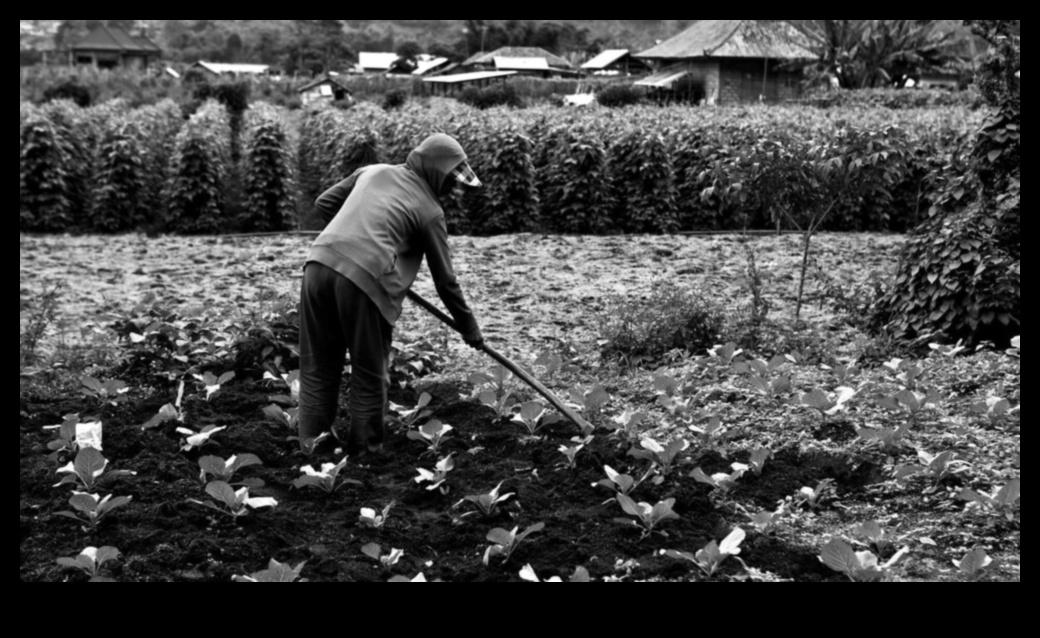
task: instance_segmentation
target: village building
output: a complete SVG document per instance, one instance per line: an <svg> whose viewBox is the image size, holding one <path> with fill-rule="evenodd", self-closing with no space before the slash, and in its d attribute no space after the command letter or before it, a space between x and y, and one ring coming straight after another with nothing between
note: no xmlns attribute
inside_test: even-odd
<svg viewBox="0 0 1040 638"><path fill-rule="evenodd" d="M799 97L803 77L800 64L815 57L803 35L787 22L755 20L701 20L677 35L634 56L655 66L656 73L635 83L654 93L676 95L710 104L728 104L754 102L778 102Z"/></svg>
<svg viewBox="0 0 1040 638"><path fill-rule="evenodd" d="M573 76L579 74L573 65L565 59L538 47L503 47L494 51L475 54L458 66L468 72L502 72L511 71L519 74L543 77L552 77Z"/></svg>
<svg viewBox="0 0 1040 638"><path fill-rule="evenodd" d="M228 76L233 77L254 77L266 75L270 72L270 65L260 64L214 63L216 62L197 61L189 69L195 69L206 75L214 77Z"/></svg>
<svg viewBox="0 0 1040 638"><path fill-rule="evenodd" d="M358 67L362 73L388 73L399 57L396 53L389 52L360 52L358 55Z"/></svg>
<svg viewBox="0 0 1040 638"><path fill-rule="evenodd" d="M69 64L88 65L103 69L123 68L136 69L146 69L151 63L162 56L162 50L144 35L132 35L122 28L101 24L68 48Z"/></svg>
<svg viewBox="0 0 1040 638"><path fill-rule="evenodd" d="M346 101L353 104L352 92L336 78L328 74L324 74L296 89L304 106L321 102Z"/></svg>
<svg viewBox="0 0 1040 638"><path fill-rule="evenodd" d="M649 64L643 60L634 57L628 49L609 49L601 52L583 64L580 68L584 73L600 76L626 76L645 73L651 70Z"/></svg>

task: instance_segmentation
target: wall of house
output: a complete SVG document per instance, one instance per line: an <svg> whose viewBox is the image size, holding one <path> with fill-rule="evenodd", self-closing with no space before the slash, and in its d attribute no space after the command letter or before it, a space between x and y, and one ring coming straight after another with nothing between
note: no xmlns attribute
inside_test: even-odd
<svg viewBox="0 0 1040 638"><path fill-rule="evenodd" d="M683 79L703 88L704 101L709 104L714 104L718 102L720 91L720 66L718 61L712 60L699 60L688 62L689 75Z"/></svg>
<svg viewBox="0 0 1040 638"><path fill-rule="evenodd" d="M750 103L759 102L762 95L766 102L778 102L799 97L801 88L801 73L783 68L779 61L769 61L767 68L763 59L728 59L720 61L720 79L719 104Z"/></svg>

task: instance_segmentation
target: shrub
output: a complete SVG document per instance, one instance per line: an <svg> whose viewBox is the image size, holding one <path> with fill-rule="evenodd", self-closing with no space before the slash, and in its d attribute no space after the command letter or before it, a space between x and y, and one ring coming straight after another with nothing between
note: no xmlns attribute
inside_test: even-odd
<svg viewBox="0 0 1040 638"><path fill-rule="evenodd" d="M643 95L634 85L628 84L616 84L607 87L599 91L596 95L598 103L606 107L612 108L616 108L640 104L643 100Z"/></svg>
<svg viewBox="0 0 1040 638"><path fill-rule="evenodd" d="M134 110L129 116L139 137L139 141L143 155L142 159L145 184L145 190L142 196L148 211L146 219L142 220L145 228L151 231L160 229L164 226L168 204L163 193L169 173L170 163L176 137L185 121L177 104L171 100L164 100L153 105Z"/></svg>
<svg viewBox="0 0 1040 638"><path fill-rule="evenodd" d="M228 226L224 218L226 180L229 173L229 150L230 128L227 115L222 107L211 101L198 110L177 135L170 165L170 178L167 182L165 196L169 206L169 223L172 229L184 233L216 233Z"/></svg>
<svg viewBox="0 0 1040 638"><path fill-rule="evenodd" d="M140 134L130 122L121 118L112 121L101 143L94 183L95 192L90 223L92 229L105 232L113 232L131 229L146 221L149 210L147 175L144 170L145 157L140 140Z"/></svg>
<svg viewBox="0 0 1040 638"><path fill-rule="evenodd" d="M485 150L476 160L471 156L471 163L483 183L482 187L473 192L472 198L467 198L466 205L476 233L487 234L526 231L532 230L537 224L539 204L535 183L535 172L531 156L532 141L514 126L493 129L482 145Z"/></svg>
<svg viewBox="0 0 1040 638"><path fill-rule="evenodd" d="M606 342L601 351L603 357L609 359L623 359L630 364L655 361L673 349L682 349L691 352L701 352L717 344L724 327L724 310L705 292L679 287L670 282L660 281L654 284L651 292L646 298L636 299L617 297L608 299L605 310L598 318L600 335Z"/></svg>
<svg viewBox="0 0 1040 638"><path fill-rule="evenodd" d="M57 127L44 115L36 113L28 115L21 127L20 141L20 231L65 231L74 217L74 198L72 193L70 157L63 147Z"/></svg>
<svg viewBox="0 0 1040 638"><path fill-rule="evenodd" d="M570 129L558 129L550 146L552 150L548 165L543 170L539 180L542 187L542 219L555 231L577 233L596 233L607 229L611 223L612 202L607 180L607 153L601 140L596 136Z"/></svg>
<svg viewBox="0 0 1040 638"><path fill-rule="evenodd" d="M383 101L383 108L386 110L392 110L402 107L407 102L409 94L406 90L400 89L392 89L385 94Z"/></svg>
<svg viewBox="0 0 1040 638"><path fill-rule="evenodd" d="M73 102L78 106L84 108L90 106L93 99L89 88L79 83L76 78L70 78L60 83L47 88L43 93L43 102L50 102L56 100L69 100Z"/></svg>
<svg viewBox="0 0 1040 638"><path fill-rule="evenodd" d="M628 233L654 232L663 233L673 232L678 229L679 223L675 204L676 194L671 157L660 133L636 128L621 137L610 149L609 171L611 186L614 197L614 227Z"/></svg>
<svg viewBox="0 0 1040 638"><path fill-rule="evenodd" d="M524 106L524 102L515 89L511 84L498 84L481 89L476 87L469 87L460 92L457 100L480 109L485 109L497 106L506 106L520 108Z"/></svg>
<svg viewBox="0 0 1040 638"><path fill-rule="evenodd" d="M296 207L296 191L293 156L289 149L287 137L280 115L274 108L256 108L251 114L246 136L244 159L244 195L245 199L243 228L260 232L283 230L290 226Z"/></svg>

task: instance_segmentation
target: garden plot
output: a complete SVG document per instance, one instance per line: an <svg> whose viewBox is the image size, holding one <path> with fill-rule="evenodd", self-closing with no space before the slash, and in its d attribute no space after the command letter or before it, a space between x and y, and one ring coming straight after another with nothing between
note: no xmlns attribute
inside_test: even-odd
<svg viewBox="0 0 1040 638"><path fill-rule="evenodd" d="M277 362L279 298L296 295L306 239L21 237L22 325L32 324L40 294L59 282L54 320L40 338L40 361L23 374L20 395L20 576L22 580L229 581L233 578L385 581L395 578L455 581L561 580L1020 580L1019 435L1020 373L1017 351L971 353L947 346L900 357L871 355L850 366L847 357L870 352L869 341L812 293L804 317L813 329L768 356L726 345L646 368L620 368L600 360L596 317L614 293L647 295L656 279L703 287L736 313L746 305L745 252L733 238L623 237L594 238L523 236L453 239L458 275L490 342L530 369L597 427L589 433L540 411L533 392L460 344L415 307L408 308L399 328L392 401L396 418L385 455L346 459L334 452L304 455L293 440L291 352ZM829 235L816 240L821 271L848 286L892 265L898 237ZM775 316L790 315L797 286L798 238L755 239ZM103 327L118 321L125 330L124 359L74 374L44 366L104 353ZM250 330L222 330L227 325L272 327L272 351L254 350L249 366L234 358L232 344ZM90 423L101 423L100 442L85 436ZM147 349L168 336L173 346L160 352ZM417 291L435 299L428 281L419 282ZM181 335L194 340L179 351Z"/></svg>

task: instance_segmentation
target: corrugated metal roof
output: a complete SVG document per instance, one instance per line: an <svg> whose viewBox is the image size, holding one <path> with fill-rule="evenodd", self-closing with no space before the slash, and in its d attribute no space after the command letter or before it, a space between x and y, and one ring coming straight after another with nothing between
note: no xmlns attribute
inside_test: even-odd
<svg viewBox="0 0 1040 638"><path fill-rule="evenodd" d="M304 92L323 84L335 85L349 93L351 93L348 87L329 75L323 75L305 84L297 89L297 92Z"/></svg>
<svg viewBox="0 0 1040 638"><path fill-rule="evenodd" d="M538 47L503 47L492 52L475 54L461 64L466 65L484 64L491 65L495 57L532 58L545 58L551 67L570 69L574 67L566 60Z"/></svg>
<svg viewBox="0 0 1040 638"><path fill-rule="evenodd" d="M789 59L815 58L804 35L787 22L781 21L746 20L701 20L681 33L648 50L635 54L635 57L647 59L683 59L703 57L723 57Z"/></svg>
<svg viewBox="0 0 1040 638"><path fill-rule="evenodd" d="M629 49L615 49L611 50L605 50L582 65L581 69L598 70L603 69L621 59L629 53Z"/></svg>
<svg viewBox="0 0 1040 638"><path fill-rule="evenodd" d="M218 75L227 73L234 74L262 74L269 71L269 65L255 64L212 63L210 62L198 61L194 66L199 66Z"/></svg>
<svg viewBox="0 0 1040 638"><path fill-rule="evenodd" d="M548 62L545 58L528 58L506 57L495 57L494 61L496 69L501 70L528 70L549 71L550 69Z"/></svg>
<svg viewBox="0 0 1040 638"><path fill-rule="evenodd" d="M161 52L161 50L145 36L132 36L123 29L118 27L111 27L102 24L70 47L74 50L106 50L128 52Z"/></svg>
<svg viewBox="0 0 1040 638"><path fill-rule="evenodd" d="M651 75L634 83L637 86L643 86L655 88L668 88L676 81L689 73L689 69L674 66Z"/></svg>
<svg viewBox="0 0 1040 638"><path fill-rule="evenodd" d="M376 52L360 52L358 55L360 66L365 69L380 70L388 70L392 64L396 61L398 57L396 53Z"/></svg>
<svg viewBox="0 0 1040 638"><path fill-rule="evenodd" d="M428 60L418 60L416 69L412 73L412 75L424 75L428 72L448 62L448 58L442 57L439 57Z"/></svg>
<svg viewBox="0 0 1040 638"><path fill-rule="evenodd" d="M480 72L475 72L425 78L422 80L425 82L450 84L509 76L517 74L517 71L482 71Z"/></svg>

